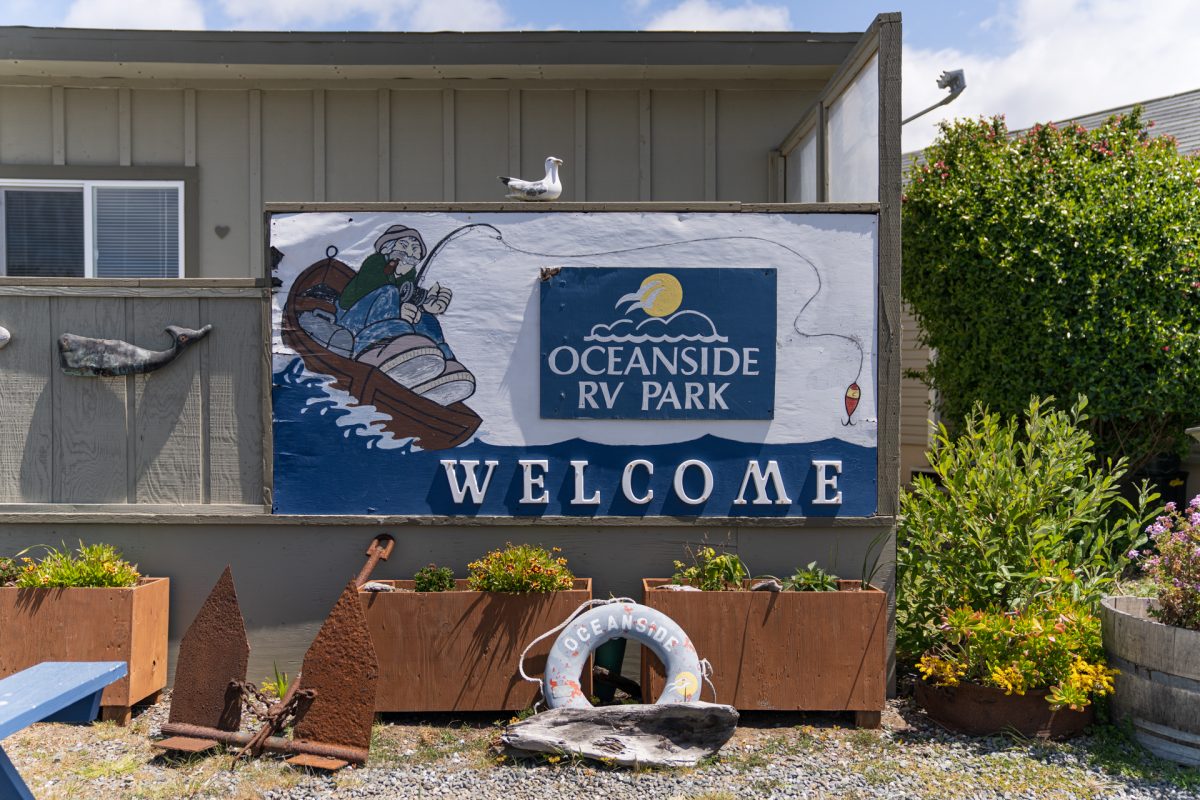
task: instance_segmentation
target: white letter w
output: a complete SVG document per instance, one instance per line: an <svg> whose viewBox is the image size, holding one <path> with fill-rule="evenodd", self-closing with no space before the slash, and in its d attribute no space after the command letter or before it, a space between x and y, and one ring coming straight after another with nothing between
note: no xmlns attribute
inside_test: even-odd
<svg viewBox="0 0 1200 800"><path fill-rule="evenodd" d="M476 473L476 469L481 463L477 460L444 460L440 462L445 470L450 490L455 503L463 504L465 496L469 492L471 496L471 502L475 504L481 504L487 491L494 469L500 462L493 460L487 460L485 464L487 468L481 486ZM456 466L461 463L464 469L465 486L459 484Z"/></svg>

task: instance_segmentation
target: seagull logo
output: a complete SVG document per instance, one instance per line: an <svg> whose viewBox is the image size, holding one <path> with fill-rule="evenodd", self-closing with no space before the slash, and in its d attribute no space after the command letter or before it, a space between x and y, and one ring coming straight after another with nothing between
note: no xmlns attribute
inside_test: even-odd
<svg viewBox="0 0 1200 800"><path fill-rule="evenodd" d="M622 295L613 306L624 315L611 323L594 325L584 342L656 343L674 343L682 341L709 343L728 341L728 337L719 334L711 318L702 312L683 308L684 292L681 282L670 273L661 272L648 275L635 291Z"/></svg>

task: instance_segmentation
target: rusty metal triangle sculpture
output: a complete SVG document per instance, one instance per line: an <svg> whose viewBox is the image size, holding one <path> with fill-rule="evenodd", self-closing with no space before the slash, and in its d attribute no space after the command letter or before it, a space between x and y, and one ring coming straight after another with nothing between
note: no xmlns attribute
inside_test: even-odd
<svg viewBox="0 0 1200 800"><path fill-rule="evenodd" d="M378 536L367 551L368 561L361 573L346 586L306 654L301 672L287 696L272 704L246 679L249 646L230 568L226 568L181 641L169 720L161 729L169 738L153 745L163 751L201 752L216 742L243 746L238 757L270 751L296 755L294 763L334 770L349 763L364 764L368 758L379 672L379 666L357 591L379 560L386 560L392 549L392 536ZM243 698L265 723L255 734L239 731ZM275 735L294 722L294 739Z"/></svg>

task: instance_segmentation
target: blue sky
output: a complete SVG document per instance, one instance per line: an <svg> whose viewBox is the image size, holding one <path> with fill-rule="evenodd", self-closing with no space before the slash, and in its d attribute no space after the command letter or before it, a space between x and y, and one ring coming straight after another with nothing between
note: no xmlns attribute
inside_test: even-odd
<svg viewBox="0 0 1200 800"><path fill-rule="evenodd" d="M958 116L1005 113L1012 127L1065 118L1200 87L1200 3L1195 0L983 0L904 0L880 3L861 0L448 0L75 0L0 0L0 20L3 24L76 27L298 30L419 30L624 29L862 31L879 11L901 11L904 18L904 113L910 115L942 97L934 82L943 69L964 68L968 90L953 104L904 127L905 150L924 146L934 135L937 120Z"/></svg>

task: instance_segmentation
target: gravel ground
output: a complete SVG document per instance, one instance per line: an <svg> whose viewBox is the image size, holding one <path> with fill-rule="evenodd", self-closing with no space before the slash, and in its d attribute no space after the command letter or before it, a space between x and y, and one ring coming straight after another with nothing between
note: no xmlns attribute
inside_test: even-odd
<svg viewBox="0 0 1200 800"><path fill-rule="evenodd" d="M495 750L503 721L475 716L467 719L390 717L376 726L369 766L328 775L298 771L271 756L231 770L229 753L171 761L156 757L149 745L167 716L165 702L141 712L127 729L104 723L85 726L38 724L5 740L5 748L38 798L199 798L293 800L327 800L331 798L478 798L500 800L556 797L705 800L759 798L1200 798L1200 771L1177 768L1143 753L1117 728L1099 725L1092 734L1061 745L1001 737L970 739L945 733L903 699L890 703L881 731L855 730L843 715L745 714L735 736L712 762L687 770L618 770L568 758L513 760Z"/></svg>

